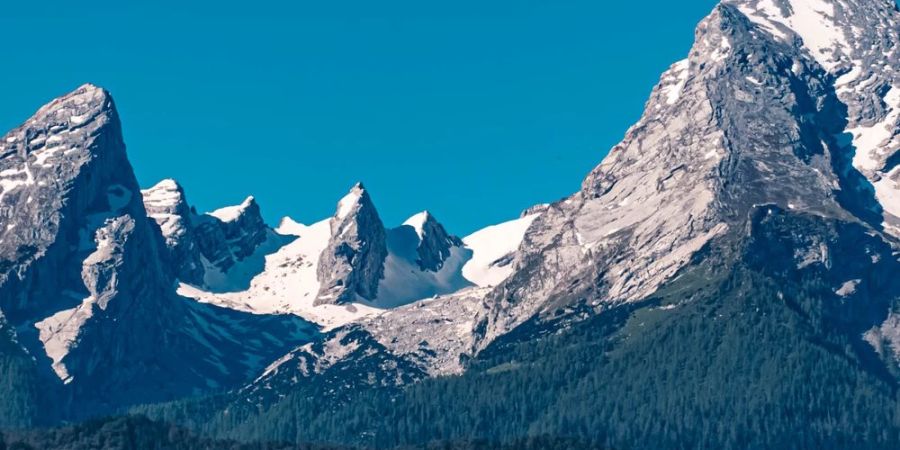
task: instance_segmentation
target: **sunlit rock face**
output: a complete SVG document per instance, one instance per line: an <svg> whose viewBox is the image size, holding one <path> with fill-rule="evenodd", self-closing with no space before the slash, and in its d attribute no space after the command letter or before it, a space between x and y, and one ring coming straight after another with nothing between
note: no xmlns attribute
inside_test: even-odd
<svg viewBox="0 0 900 450"><path fill-rule="evenodd" d="M874 232L896 234L894 209L900 208L893 155L897 154L898 112L898 12L890 0L840 2L827 0L725 1L697 26L695 43L687 59L671 65L652 93L641 118L584 181L580 192L547 207L529 230L514 262L514 274L486 298L480 329L482 346L533 317L549 318L587 309L598 310L648 297L662 283L676 275L703 246L726 234L743 232L751 212L756 206L771 204L787 210L866 223Z"/></svg>
<svg viewBox="0 0 900 450"><path fill-rule="evenodd" d="M226 388L244 382L278 355L318 334L309 323L296 317L255 316L197 303L175 295L175 276L192 273L187 266L172 265L169 247L180 251L183 222L165 223L166 233L149 215L125 151L118 115L110 95L98 87L87 85L46 105L20 127L5 135L0 147L0 311L15 331L14 341L33 356L47 391L57 391L61 415L97 415L126 405L164 400ZM186 214L182 201L167 205L151 202L150 214Z"/></svg>

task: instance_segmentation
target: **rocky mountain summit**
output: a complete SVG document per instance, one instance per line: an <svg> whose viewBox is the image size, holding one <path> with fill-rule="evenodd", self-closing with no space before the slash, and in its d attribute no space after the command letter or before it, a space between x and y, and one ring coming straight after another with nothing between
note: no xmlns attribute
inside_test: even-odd
<svg viewBox="0 0 900 450"><path fill-rule="evenodd" d="M685 272L713 248L735 248L760 241L747 233L761 210L784 217L814 217L830 223L858 224L887 246L897 248L894 210L900 203L900 187L891 178L896 167L888 163L899 156L896 98L900 15L891 1L832 2L827 0L725 1L697 26L695 43L687 59L673 64L653 90L642 118L583 181L581 190L561 201L528 209L522 246L491 261L492 267L506 267L505 275L477 295L481 304L468 312L478 317L465 328L472 338L442 354L441 361L472 358L517 329L555 329L571 321L583 320L625 304L640 303ZM895 328L889 312L898 299L882 278L844 274L840 264L858 264L859 260L837 244L832 233L813 237L790 236L795 253L788 262L804 270L822 264L833 294L842 299L855 298L862 308L880 311L863 324L873 328L866 336L892 336ZM464 364L438 364L414 357L419 350L406 348L396 351L425 364L410 363L424 373L449 367L456 372L466 369ZM404 308L377 316L383 322L415 322L416 310ZM364 341L342 341L322 354L351 355L348 349ZM871 273L881 273L882 256L872 257ZM460 326L450 317L437 314L438 321ZM866 338L885 343L894 338ZM441 334L430 327L426 335ZM397 377L390 370L381 377Z"/></svg>
<svg viewBox="0 0 900 450"><path fill-rule="evenodd" d="M450 235L431 213L424 211L409 218L404 224L413 228L419 240L416 250L418 256L417 261L421 269L436 272L440 271L444 263L451 255L451 248L460 247L464 244L458 237Z"/></svg>
<svg viewBox="0 0 900 450"><path fill-rule="evenodd" d="M887 0L848 2L822 0L726 0L697 26L695 43L687 59L673 64L654 89L641 120L628 131L625 138L584 180L581 191L548 207L530 228L514 261L514 274L485 299L480 348L528 320L555 320L585 308L598 312L618 304L643 300L687 265L700 250L730 235L743 234L753 210L762 205L776 205L784 211L862 223L891 243L898 237L892 225L900 191L885 164L869 164L871 154L886 162L900 150L894 137L898 131L896 98L900 19L895 4Z"/></svg>
<svg viewBox="0 0 900 450"><path fill-rule="evenodd" d="M160 226L172 259L176 265L178 278L182 281L216 290L234 289L249 283L248 274L228 273L241 263L260 265L260 261L250 261L258 249L274 248L285 243L290 239L278 235L266 225L262 217L260 208L253 197L248 197L241 204L222 208L206 214L199 214L188 203L183 189L175 180L167 179L142 192L143 200L149 215ZM234 272L241 272L243 268L237 268Z"/></svg>
<svg viewBox="0 0 900 450"><path fill-rule="evenodd" d="M331 232L331 239L320 257L317 274L321 286L314 304L332 303L336 304L350 302L358 297L368 300L376 299L379 281L384 277L384 262L387 255L385 228L367 192L362 184L357 184L351 190L339 203L337 212L330 222Z"/></svg>
<svg viewBox="0 0 900 450"><path fill-rule="evenodd" d="M315 336L316 329L300 318L250 315L190 301L174 294L174 279L161 230L149 217L126 155L114 102L106 91L88 84L40 109L29 121L4 137L0 161L0 215L4 229L0 241L0 308L14 331L13 341L32 357L38 371L45 373L44 393L53 396L61 406L56 413L89 415L126 405L176 398L240 383L267 364L267 360ZM166 224L176 242L178 223Z"/></svg>

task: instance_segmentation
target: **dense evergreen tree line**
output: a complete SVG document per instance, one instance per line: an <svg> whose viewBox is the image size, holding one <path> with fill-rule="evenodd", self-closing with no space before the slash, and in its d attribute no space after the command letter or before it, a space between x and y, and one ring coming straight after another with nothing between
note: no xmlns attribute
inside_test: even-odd
<svg viewBox="0 0 900 450"><path fill-rule="evenodd" d="M0 315L0 427L26 427L40 424L40 411L41 407L40 390L38 386L38 377L33 362L13 341L4 321Z"/></svg>
<svg viewBox="0 0 900 450"><path fill-rule="evenodd" d="M181 427L155 422L141 416L128 416L90 421L74 426L52 429L43 429L11 433L7 436L0 432L0 450L222 450L350 450L350 447L340 447L329 445L304 445L281 443L253 443L203 438ZM584 443L576 440L539 436L515 441L503 446L484 440L445 442L433 442L421 445L401 447L397 450L427 450L547 450L585 448Z"/></svg>
<svg viewBox="0 0 900 450"><path fill-rule="evenodd" d="M5 438L0 433L0 450L63 450L84 450L107 449L136 450L297 450L340 450L336 446L303 445L279 443L249 443L230 440L219 440L200 437L182 427L155 422L140 416L127 416L114 418L93 420L73 426L51 429L40 429L22 432L7 432Z"/></svg>

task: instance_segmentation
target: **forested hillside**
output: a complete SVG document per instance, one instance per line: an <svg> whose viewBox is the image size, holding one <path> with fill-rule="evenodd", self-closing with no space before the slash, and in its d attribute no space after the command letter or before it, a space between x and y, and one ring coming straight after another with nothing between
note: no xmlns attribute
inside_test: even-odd
<svg viewBox="0 0 900 450"><path fill-rule="evenodd" d="M863 227L765 209L759 212L751 235L742 242L727 239L699 254L694 264L650 299L636 306L625 306L561 327L561 332L526 326L484 352L464 375L426 380L403 390L366 390L347 402L332 403L312 385L296 390L270 409L261 411L243 403L210 405L221 412L197 426L208 432L244 439L282 439L296 442L325 441L385 448L424 442L469 440L509 445L524 436L572 439L584 448L776 448L789 437L797 448L897 448L900 442L896 364L880 357L862 337L867 329L884 318L875 314L899 289L891 274L897 264L888 258L866 270L873 290L846 300L833 292L834 280L851 275L875 255L890 255L890 248L865 233ZM800 268L782 261L802 246L802 229L830 237L829 248L840 252L841 269L815 264ZM201 417L202 401L147 409L152 414L177 420Z"/></svg>

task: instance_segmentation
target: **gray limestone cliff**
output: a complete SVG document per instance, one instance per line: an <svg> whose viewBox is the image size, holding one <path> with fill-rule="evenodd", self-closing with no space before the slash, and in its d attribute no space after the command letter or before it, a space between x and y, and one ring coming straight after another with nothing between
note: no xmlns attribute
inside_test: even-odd
<svg viewBox="0 0 900 450"><path fill-rule="evenodd" d="M315 303L320 304L328 303L335 304L350 302L358 298L373 300L377 295L378 285L384 274L384 261L387 256L386 231L368 193L361 184L357 184L339 202L335 216L330 220L331 239L320 257L317 269L317 276L321 284Z"/></svg>

